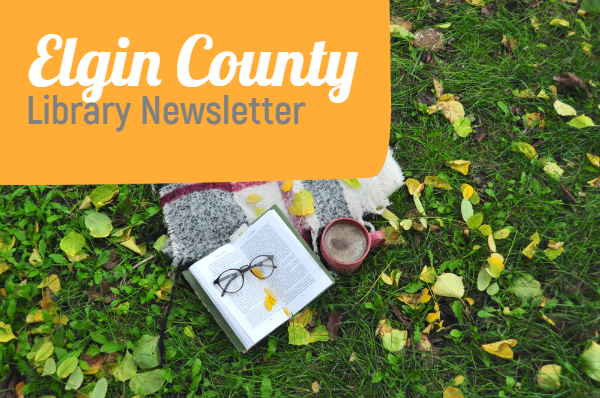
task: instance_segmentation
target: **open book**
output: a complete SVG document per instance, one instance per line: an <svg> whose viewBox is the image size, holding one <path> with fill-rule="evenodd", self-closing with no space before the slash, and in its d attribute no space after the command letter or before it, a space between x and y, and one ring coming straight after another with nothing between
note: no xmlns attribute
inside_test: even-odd
<svg viewBox="0 0 600 398"><path fill-rule="evenodd" d="M286 218L282 214L278 206L273 206L256 221L232 243L225 245L198 261L187 270L183 274L239 351L245 351L253 346L303 308L333 284L333 278ZM223 291L214 281L227 269L238 269L248 265L252 259L261 255L271 256L276 267L270 277L261 280L250 272L245 272L243 286L239 291L222 295ZM270 311L265 306L265 288L270 289L276 297L277 302ZM289 317L284 310L284 306L290 312Z"/></svg>

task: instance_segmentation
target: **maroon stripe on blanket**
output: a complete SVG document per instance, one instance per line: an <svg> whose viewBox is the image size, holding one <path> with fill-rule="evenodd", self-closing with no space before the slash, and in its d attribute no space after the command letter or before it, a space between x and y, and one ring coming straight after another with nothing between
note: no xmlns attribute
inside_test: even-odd
<svg viewBox="0 0 600 398"><path fill-rule="evenodd" d="M182 197L195 192L204 191L214 189L231 192L236 192L248 187L259 186L266 184L266 181L259 181L255 182L237 182L229 183L231 182L219 183L200 183L190 184L180 187L161 197L161 203L163 207L167 204Z"/></svg>

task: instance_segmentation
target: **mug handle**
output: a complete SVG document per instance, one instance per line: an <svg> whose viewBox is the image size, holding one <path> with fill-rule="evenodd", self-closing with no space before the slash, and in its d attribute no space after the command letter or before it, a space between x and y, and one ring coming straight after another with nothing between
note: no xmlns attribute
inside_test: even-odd
<svg viewBox="0 0 600 398"><path fill-rule="evenodd" d="M379 246L384 243L386 239L385 235L383 231L373 231L375 232L370 232L369 234L371 241L369 249Z"/></svg>

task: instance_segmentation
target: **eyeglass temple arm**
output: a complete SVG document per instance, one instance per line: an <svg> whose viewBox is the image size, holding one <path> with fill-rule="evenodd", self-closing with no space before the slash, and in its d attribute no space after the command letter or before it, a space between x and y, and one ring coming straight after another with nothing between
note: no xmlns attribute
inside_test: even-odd
<svg viewBox="0 0 600 398"><path fill-rule="evenodd" d="M221 296L222 297L224 296L229 286L238 276L237 274L233 274L233 275L229 277L229 280L225 286L222 290L223 290Z"/></svg>

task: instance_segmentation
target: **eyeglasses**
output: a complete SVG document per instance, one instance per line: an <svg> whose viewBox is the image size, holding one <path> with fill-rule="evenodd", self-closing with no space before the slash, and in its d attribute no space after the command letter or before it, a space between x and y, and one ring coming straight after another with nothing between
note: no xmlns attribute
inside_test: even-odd
<svg viewBox="0 0 600 398"><path fill-rule="evenodd" d="M222 297L227 293L236 293L244 286L244 274L249 271L256 277L259 279L265 279L272 275L276 267L274 263L274 256L270 255L259 255L252 260L249 265L244 266L238 269L230 269L223 271L213 283L219 286L223 291L220 297Z"/></svg>

